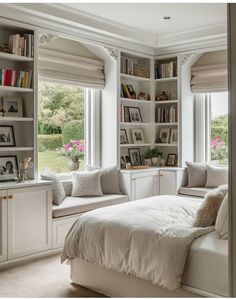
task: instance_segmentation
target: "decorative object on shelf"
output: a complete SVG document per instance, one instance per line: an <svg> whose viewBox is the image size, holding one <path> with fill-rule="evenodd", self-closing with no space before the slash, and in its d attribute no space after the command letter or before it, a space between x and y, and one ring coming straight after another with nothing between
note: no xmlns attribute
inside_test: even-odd
<svg viewBox="0 0 236 299"><path fill-rule="evenodd" d="M141 66L135 65L134 66L133 75L136 76L146 78L150 78L150 74L149 70L148 70Z"/></svg>
<svg viewBox="0 0 236 299"><path fill-rule="evenodd" d="M159 161L159 167L164 167L166 163L164 158L161 158Z"/></svg>
<svg viewBox="0 0 236 299"><path fill-rule="evenodd" d="M178 130L176 128L172 128L171 130L170 137L170 143L173 144L177 144L178 140Z"/></svg>
<svg viewBox="0 0 236 299"><path fill-rule="evenodd" d="M147 149L144 153L143 157L144 159L144 163L145 165L150 167L151 165L152 167L152 160L151 160L153 156L153 154L152 149Z"/></svg>
<svg viewBox="0 0 236 299"><path fill-rule="evenodd" d="M80 165L80 159L84 157L84 144L79 140L71 140L69 143L64 145L64 149L62 153L62 155L63 155L69 158L70 160L68 164L68 168L72 171L78 170Z"/></svg>
<svg viewBox="0 0 236 299"><path fill-rule="evenodd" d="M19 167L18 178L18 182L23 182L30 181L30 179L28 177L28 173L29 169L33 168L33 166L32 157L28 157L23 160L22 161L19 166L21 167Z"/></svg>
<svg viewBox="0 0 236 299"><path fill-rule="evenodd" d="M129 143L127 134L126 129L120 129L120 144L128 144Z"/></svg>
<svg viewBox="0 0 236 299"><path fill-rule="evenodd" d="M177 154L171 154L169 153L167 157L166 164L166 166L171 166L173 167L177 165Z"/></svg>
<svg viewBox="0 0 236 299"><path fill-rule="evenodd" d="M0 147L14 147L15 145L14 129L13 126L9 125L8 126L0 125Z"/></svg>
<svg viewBox="0 0 236 299"><path fill-rule="evenodd" d="M170 133L170 128L161 128L160 131L159 135L159 139L158 142L161 143L169 143Z"/></svg>
<svg viewBox="0 0 236 299"><path fill-rule="evenodd" d="M134 144L138 144L145 143L143 130L141 129L133 129L131 130Z"/></svg>
<svg viewBox="0 0 236 299"><path fill-rule="evenodd" d="M171 98L169 98L169 94L168 91L164 91L164 90L158 95L157 95L155 100L158 101L167 101Z"/></svg>
<svg viewBox="0 0 236 299"><path fill-rule="evenodd" d="M121 84L121 97L123 98L136 99L136 94L134 89L132 85L125 84Z"/></svg>
<svg viewBox="0 0 236 299"><path fill-rule="evenodd" d="M125 156L121 156L120 161L120 165L121 169L125 169L126 167L126 165Z"/></svg>
<svg viewBox="0 0 236 299"><path fill-rule="evenodd" d="M3 100L3 104L4 116L9 117L23 117L22 100L22 98L20 97L4 97Z"/></svg>
<svg viewBox="0 0 236 299"><path fill-rule="evenodd" d="M159 160L162 156L162 153L160 152L158 147L154 147L151 151L152 151L152 159L151 157L152 165L155 166L159 166Z"/></svg>
<svg viewBox="0 0 236 299"><path fill-rule="evenodd" d="M6 43L4 43L0 42L0 52L6 53L10 53L10 49L8 44Z"/></svg>
<svg viewBox="0 0 236 299"><path fill-rule="evenodd" d="M151 99L150 100L150 95L148 93L144 92L139 92L137 99L145 101L150 101Z"/></svg>
<svg viewBox="0 0 236 299"><path fill-rule="evenodd" d="M142 119L140 109L139 107L128 107L129 110L130 122L135 123L142 123Z"/></svg>
<svg viewBox="0 0 236 299"><path fill-rule="evenodd" d="M140 151L139 148L133 148L128 150L129 152L129 154L131 166L137 166L142 164L141 161Z"/></svg>
<svg viewBox="0 0 236 299"><path fill-rule="evenodd" d="M0 156L0 181L13 181L17 180L18 166L17 161L17 157L15 156Z"/></svg>

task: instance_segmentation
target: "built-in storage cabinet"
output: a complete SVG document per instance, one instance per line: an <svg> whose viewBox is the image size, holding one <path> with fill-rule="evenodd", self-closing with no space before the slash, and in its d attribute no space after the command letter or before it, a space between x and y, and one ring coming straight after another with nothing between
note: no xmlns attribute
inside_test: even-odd
<svg viewBox="0 0 236 299"><path fill-rule="evenodd" d="M37 120L35 119L36 103L37 78L36 63L34 56L37 56L37 47L35 47L36 37L35 29L22 27L7 21L0 20L0 42L7 45L12 44L9 49L10 53L0 52L0 73L1 77L0 84L0 134L9 126L13 127L14 138L14 142L10 142L8 146L3 143L0 139L0 156L16 156L17 160L18 168L14 166L14 170L16 177L20 162L27 157L32 157L34 164L34 168L30 169L28 175L30 179L34 179L34 172L36 164L35 139L36 124ZM10 42L11 35L12 37Z"/></svg>
<svg viewBox="0 0 236 299"><path fill-rule="evenodd" d="M0 190L0 262L6 261L7 259L7 195L5 191Z"/></svg>
<svg viewBox="0 0 236 299"><path fill-rule="evenodd" d="M0 226L1 230L0 237L0 260L1 262L18 258L45 251L52 248L52 196L51 185L50 183L46 184L42 182L32 183L24 184L24 187L15 185L14 187L4 189L0 191L0 205L1 219Z"/></svg>
<svg viewBox="0 0 236 299"><path fill-rule="evenodd" d="M136 200L158 195L174 195L178 194L178 190L183 185L183 180L184 168L151 168L150 169L140 170L121 170L120 181L121 187L123 192L129 195L129 200Z"/></svg>

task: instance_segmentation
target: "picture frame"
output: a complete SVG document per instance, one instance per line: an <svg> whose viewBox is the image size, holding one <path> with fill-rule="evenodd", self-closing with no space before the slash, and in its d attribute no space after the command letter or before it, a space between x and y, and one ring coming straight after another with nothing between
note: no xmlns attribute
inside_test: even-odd
<svg viewBox="0 0 236 299"><path fill-rule="evenodd" d="M134 144L140 144L145 143L144 138L144 133L142 129L138 128L139 129L132 129L131 132L132 132L132 136Z"/></svg>
<svg viewBox="0 0 236 299"><path fill-rule="evenodd" d="M126 167L126 165L125 156L121 156L120 159L120 167L121 169L125 169Z"/></svg>
<svg viewBox="0 0 236 299"><path fill-rule="evenodd" d="M18 157L14 155L12 156L0 156L0 182L9 181L15 181L17 177L18 167L17 158Z"/></svg>
<svg viewBox="0 0 236 299"><path fill-rule="evenodd" d="M23 111L22 102L22 98L20 97L3 97L3 104L4 116L9 117L23 117Z"/></svg>
<svg viewBox="0 0 236 299"><path fill-rule="evenodd" d="M137 166L142 165L141 161L141 157L139 148L132 148L128 149L129 153L130 163L132 166Z"/></svg>
<svg viewBox="0 0 236 299"><path fill-rule="evenodd" d="M166 164L166 166L169 166L173 167L177 165L177 154L173 154L169 153L167 157Z"/></svg>
<svg viewBox="0 0 236 299"><path fill-rule="evenodd" d="M126 122L130 122L129 107L125 106L124 109L124 121Z"/></svg>
<svg viewBox="0 0 236 299"><path fill-rule="evenodd" d="M120 129L120 144L129 144L129 142L126 129Z"/></svg>
<svg viewBox="0 0 236 299"><path fill-rule="evenodd" d="M176 128L172 128L174 129L171 129L170 138L170 144L177 144L178 142L178 130Z"/></svg>
<svg viewBox="0 0 236 299"><path fill-rule="evenodd" d="M0 147L15 147L15 143L14 128L12 125L0 125Z"/></svg>
<svg viewBox="0 0 236 299"><path fill-rule="evenodd" d="M160 129L159 138L159 143L169 143L170 133L170 128L162 128Z"/></svg>
<svg viewBox="0 0 236 299"><path fill-rule="evenodd" d="M144 122L142 120L141 111L140 113L140 108L138 107L128 107L130 119L131 124L132 123L140 123Z"/></svg>

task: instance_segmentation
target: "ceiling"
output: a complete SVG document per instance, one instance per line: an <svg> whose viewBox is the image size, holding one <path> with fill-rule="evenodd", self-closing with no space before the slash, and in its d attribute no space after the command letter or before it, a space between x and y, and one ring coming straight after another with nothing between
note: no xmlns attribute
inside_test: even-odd
<svg viewBox="0 0 236 299"><path fill-rule="evenodd" d="M88 4L80 3L75 4L69 4L69 6L76 10L81 11L94 16L99 17L114 24L125 26L131 29L137 30L146 34L151 34L157 37L192 30L197 28L204 27L226 22L227 14L227 9L226 4L200 4L188 3L184 4L146 3L148 4L140 3L109 3L97 4L92 3ZM171 20L164 20L163 16L171 16Z"/></svg>

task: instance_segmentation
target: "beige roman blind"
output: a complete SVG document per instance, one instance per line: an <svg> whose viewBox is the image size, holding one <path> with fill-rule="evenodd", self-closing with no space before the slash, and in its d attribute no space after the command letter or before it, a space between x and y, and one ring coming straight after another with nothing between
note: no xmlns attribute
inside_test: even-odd
<svg viewBox="0 0 236 299"><path fill-rule="evenodd" d="M90 88L104 88L105 84L104 66L104 62L102 60L96 59L87 58L65 53L47 49L39 49L39 77L46 80L63 83L64 84L77 84L80 86Z"/></svg>
<svg viewBox="0 0 236 299"><path fill-rule="evenodd" d="M192 77L191 80L191 89L193 93L209 93L216 92L227 91L227 64L215 64L215 65L193 66L191 70Z"/></svg>

